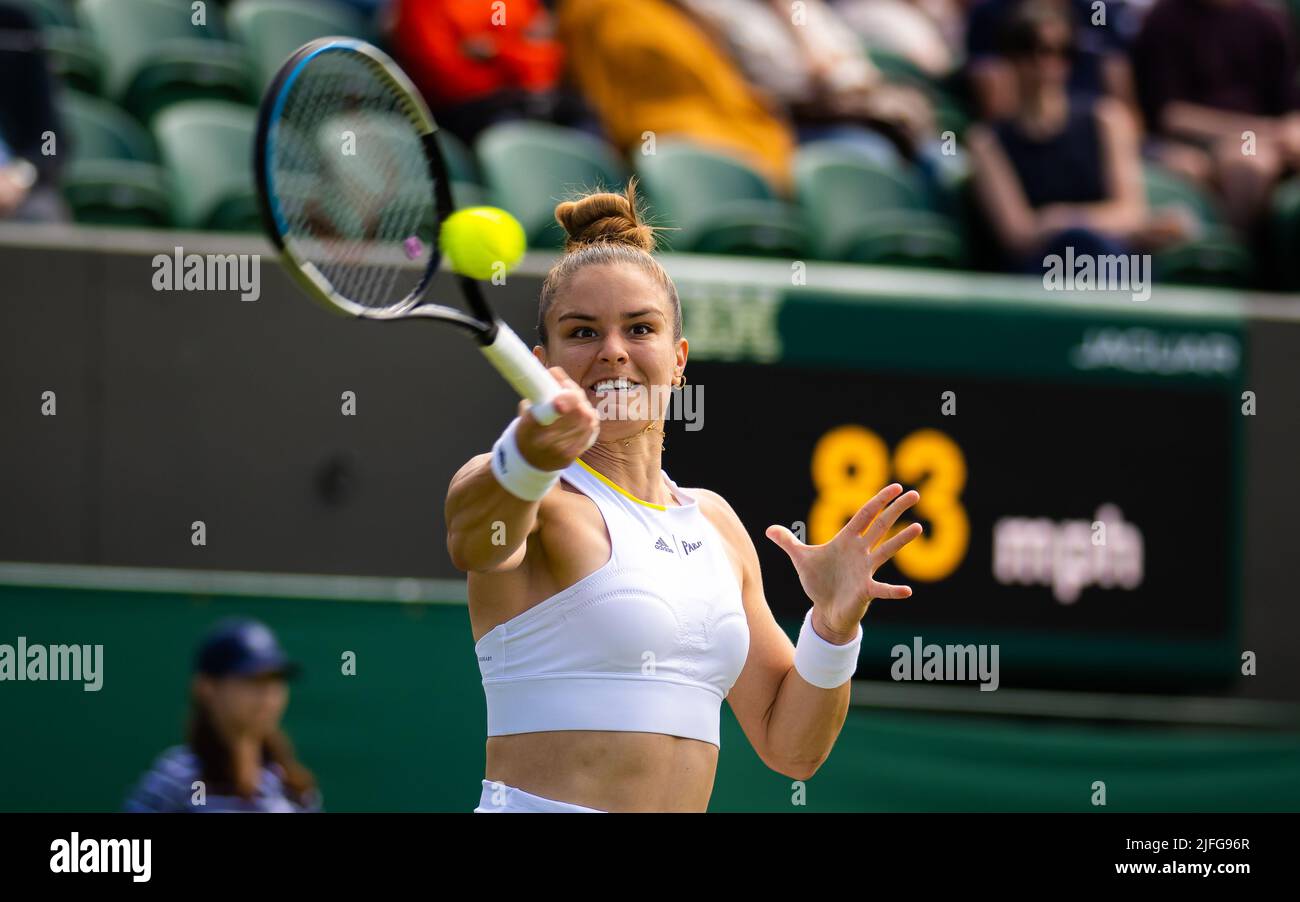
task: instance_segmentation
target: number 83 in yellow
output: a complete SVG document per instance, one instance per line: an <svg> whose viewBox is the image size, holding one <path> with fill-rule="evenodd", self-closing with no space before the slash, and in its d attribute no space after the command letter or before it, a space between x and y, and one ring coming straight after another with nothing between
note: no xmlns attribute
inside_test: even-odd
<svg viewBox="0 0 1300 902"><path fill-rule="evenodd" d="M809 513L809 543L820 544L829 541L862 505L891 480L919 487L921 498L912 510L930 524L925 534L901 548L893 560L904 576L917 581L939 581L954 572L964 559L969 543L969 518L959 499L966 482L966 462L958 445L944 433L931 428L914 431L899 442L891 457L886 443L875 433L859 425L843 425L826 432L817 442L812 452L811 473L817 496ZM909 522L899 522L889 536L909 526Z"/></svg>

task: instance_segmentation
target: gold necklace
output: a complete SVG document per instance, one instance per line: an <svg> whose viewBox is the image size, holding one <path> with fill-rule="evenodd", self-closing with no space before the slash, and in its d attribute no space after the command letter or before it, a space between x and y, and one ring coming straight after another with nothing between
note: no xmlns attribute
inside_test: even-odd
<svg viewBox="0 0 1300 902"><path fill-rule="evenodd" d="M624 448L629 447L631 443L641 435L656 428L657 424L655 421L650 421L647 426L634 435L623 440L614 440L621 442ZM665 446L665 435L661 430L661 451Z"/></svg>

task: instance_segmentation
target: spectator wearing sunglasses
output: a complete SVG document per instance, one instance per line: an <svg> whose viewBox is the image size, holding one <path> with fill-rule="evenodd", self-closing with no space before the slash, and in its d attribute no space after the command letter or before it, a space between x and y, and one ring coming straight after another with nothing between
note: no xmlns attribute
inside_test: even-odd
<svg viewBox="0 0 1300 902"><path fill-rule="evenodd" d="M1052 0L1074 28L1067 90L1073 95L1114 97L1129 105L1135 115L1137 111L1132 72L1126 49L1132 29L1132 3L1111 0L1102 6L1100 17L1096 0ZM1010 116L1015 112L1017 83L1013 66L1004 54L1006 31L1024 0L978 0L971 6L966 33L966 80L974 109L981 118L995 119Z"/></svg>
<svg viewBox="0 0 1300 902"><path fill-rule="evenodd" d="M1151 212L1146 204L1137 127L1126 107L1115 99L1071 94L1068 89L1073 42L1071 17L1056 3L1031 0L1018 8L1007 28L1005 51L1015 77L1017 105L1014 115L972 127L968 135L976 191L1005 255L1005 266L1013 271L1042 273L1045 257L1073 248L1074 255L1109 255L1151 250L1190 236L1193 219L1186 210Z"/></svg>

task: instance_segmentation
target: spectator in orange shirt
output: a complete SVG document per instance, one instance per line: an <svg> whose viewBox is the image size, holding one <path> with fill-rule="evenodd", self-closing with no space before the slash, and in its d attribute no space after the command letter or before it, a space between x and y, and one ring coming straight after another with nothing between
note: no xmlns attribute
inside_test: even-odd
<svg viewBox="0 0 1300 902"><path fill-rule="evenodd" d="M466 3L453 0L398 0L392 13L391 39L398 61L424 95L441 127L468 141L493 122L521 118L543 119L590 130L597 129L590 112L576 95L562 85L563 49L554 36L554 20L540 0L511 0L510 4Z"/></svg>

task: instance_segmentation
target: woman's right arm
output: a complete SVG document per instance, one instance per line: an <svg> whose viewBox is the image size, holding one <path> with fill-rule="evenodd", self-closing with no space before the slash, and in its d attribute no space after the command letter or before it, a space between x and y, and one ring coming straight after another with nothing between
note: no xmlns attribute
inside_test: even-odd
<svg viewBox="0 0 1300 902"><path fill-rule="evenodd" d="M989 126L978 124L970 127L966 137L973 168L974 185L986 215L1004 248L1016 255L1030 253L1045 236L1041 232L1037 214L1029 204L1018 176L1011 162L1003 151L994 132Z"/></svg>
<svg viewBox="0 0 1300 902"><path fill-rule="evenodd" d="M506 490L492 472L491 452L473 457L451 480L445 506L447 547L454 566L461 571L489 572L516 569L523 561L528 537L539 527L544 499L528 501ZM558 367L549 369L563 387L553 402L559 417L544 428L525 409L527 402L520 402L520 422L515 434L520 453L529 466L548 471L563 470L594 443L599 433L600 416L581 388Z"/></svg>

